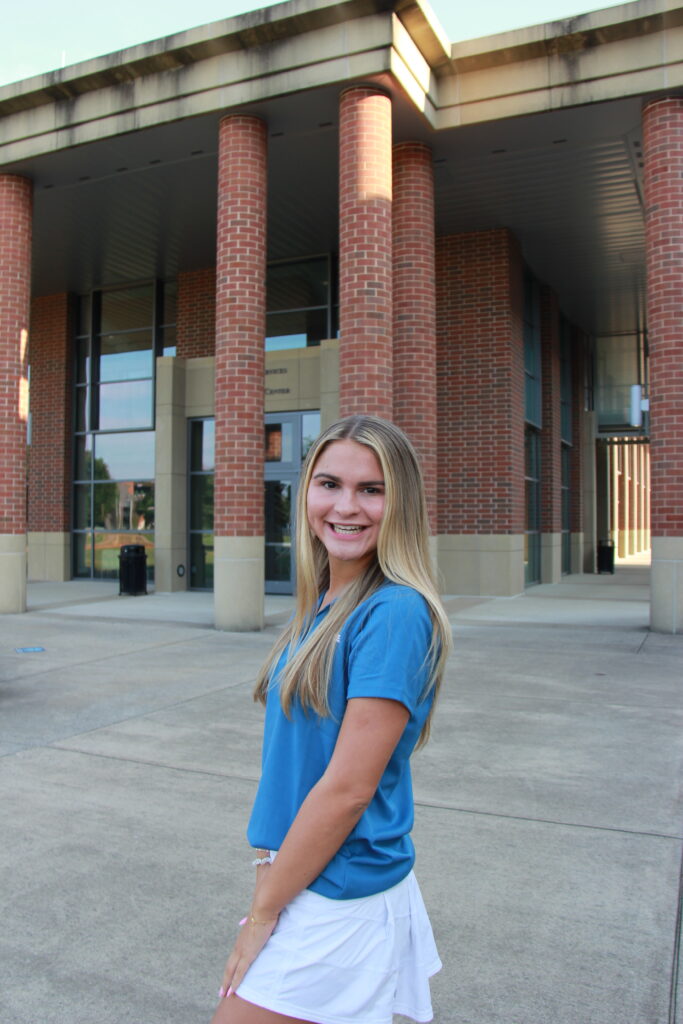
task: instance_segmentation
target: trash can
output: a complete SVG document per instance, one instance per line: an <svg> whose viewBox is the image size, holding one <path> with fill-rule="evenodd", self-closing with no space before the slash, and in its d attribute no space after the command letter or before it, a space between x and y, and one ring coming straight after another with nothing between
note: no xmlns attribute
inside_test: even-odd
<svg viewBox="0 0 683 1024"><path fill-rule="evenodd" d="M147 594L147 584L146 551L144 545L135 544L121 546L119 557L119 581L120 585L119 594L136 595Z"/></svg>
<svg viewBox="0 0 683 1024"><path fill-rule="evenodd" d="M607 573L614 574L615 570L614 565L614 541L601 541L598 543L597 560L597 565L598 573Z"/></svg>

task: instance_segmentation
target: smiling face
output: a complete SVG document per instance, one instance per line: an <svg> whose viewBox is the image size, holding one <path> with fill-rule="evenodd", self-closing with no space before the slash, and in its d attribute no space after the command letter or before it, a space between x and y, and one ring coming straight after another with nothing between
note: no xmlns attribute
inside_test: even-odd
<svg viewBox="0 0 683 1024"><path fill-rule="evenodd" d="M347 439L331 442L322 452L314 466L307 493L307 513L309 526L325 547L328 553L330 568L330 591L334 589L337 582L348 582L364 569L375 553L385 506L385 488L382 470L374 452L368 446Z"/></svg>

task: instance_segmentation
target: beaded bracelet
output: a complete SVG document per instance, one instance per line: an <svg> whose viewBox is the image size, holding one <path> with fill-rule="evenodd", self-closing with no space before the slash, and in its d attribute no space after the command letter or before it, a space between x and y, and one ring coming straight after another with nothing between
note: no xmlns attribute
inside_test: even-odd
<svg viewBox="0 0 683 1024"><path fill-rule="evenodd" d="M268 864L272 863L272 855L270 851L262 850L257 850L256 853L264 853L264 856L257 856L252 862L252 866L256 867L264 864Z"/></svg>

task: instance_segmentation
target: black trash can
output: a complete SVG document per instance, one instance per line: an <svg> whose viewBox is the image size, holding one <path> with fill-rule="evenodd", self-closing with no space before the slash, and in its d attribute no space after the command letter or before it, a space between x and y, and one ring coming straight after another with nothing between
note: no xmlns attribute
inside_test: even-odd
<svg viewBox="0 0 683 1024"><path fill-rule="evenodd" d="M607 573L614 574L615 570L614 563L614 541L601 541L598 543L597 560L597 565L598 573Z"/></svg>
<svg viewBox="0 0 683 1024"><path fill-rule="evenodd" d="M119 593L133 596L147 593L147 580L146 551L144 545L130 544L121 547L119 557L119 580L120 586Z"/></svg>

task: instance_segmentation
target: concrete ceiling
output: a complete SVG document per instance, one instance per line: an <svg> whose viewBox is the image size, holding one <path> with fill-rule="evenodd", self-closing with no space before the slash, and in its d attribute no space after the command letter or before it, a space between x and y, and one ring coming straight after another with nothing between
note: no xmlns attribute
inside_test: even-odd
<svg viewBox="0 0 683 1024"><path fill-rule="evenodd" d="M554 287L566 315L595 335L635 332L644 324L644 252L640 141L640 101L632 98L435 132L400 93L394 97L394 140L422 139L433 147L438 235L506 226L518 237L526 260L540 280ZM37 295L69 290L79 293L120 282L175 275L178 271L213 265L215 261L215 220L217 115L207 115L41 156L11 169L29 175L35 183L33 291ZM337 250L337 157L338 89L323 88L270 101L251 110L267 118L269 130L269 258L278 259Z"/></svg>

